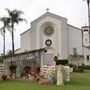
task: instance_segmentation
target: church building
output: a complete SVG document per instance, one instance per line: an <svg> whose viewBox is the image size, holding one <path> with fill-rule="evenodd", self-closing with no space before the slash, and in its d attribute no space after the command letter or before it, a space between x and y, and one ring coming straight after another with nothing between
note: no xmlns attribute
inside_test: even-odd
<svg viewBox="0 0 90 90"><path fill-rule="evenodd" d="M47 51L48 52L44 53L43 58L42 57L43 61L42 64L45 65L54 65L54 56L57 56L59 60L60 59L69 59L67 58L75 52L79 55L83 55L84 56L84 60L83 63L87 65L90 64L90 52L89 41L88 26L85 26L81 28L82 29L76 27L69 24L68 25L68 21L67 18L62 17L49 12L47 12L41 16L33 21L31 23L31 28L24 32L20 35L21 37L21 46L20 48L16 53L26 52L32 50L36 50L41 48L45 48Z"/></svg>

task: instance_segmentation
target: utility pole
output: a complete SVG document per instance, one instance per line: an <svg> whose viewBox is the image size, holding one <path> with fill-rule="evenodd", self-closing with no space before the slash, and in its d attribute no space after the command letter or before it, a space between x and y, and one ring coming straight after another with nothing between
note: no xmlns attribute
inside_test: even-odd
<svg viewBox="0 0 90 90"><path fill-rule="evenodd" d="M88 24L89 36L89 50L90 48L90 0L87 0L88 12Z"/></svg>

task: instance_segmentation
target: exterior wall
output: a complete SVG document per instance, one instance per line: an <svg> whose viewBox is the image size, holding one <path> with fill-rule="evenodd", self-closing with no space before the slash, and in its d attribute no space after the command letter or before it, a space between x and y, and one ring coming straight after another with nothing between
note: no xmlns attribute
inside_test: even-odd
<svg viewBox="0 0 90 90"><path fill-rule="evenodd" d="M31 22L31 29L30 36L31 42L31 46L30 50L34 50L37 49L36 46L36 22Z"/></svg>
<svg viewBox="0 0 90 90"><path fill-rule="evenodd" d="M59 46L58 44L59 47L61 44L61 56L58 56L62 59L67 59L68 51L67 53L68 48L68 44L67 41L68 43L67 36L67 21L65 20L62 22L61 23L61 42L58 41ZM58 37L59 36L60 33L58 33ZM58 38L58 39L59 39L60 38ZM60 51L59 52L60 54Z"/></svg>
<svg viewBox="0 0 90 90"><path fill-rule="evenodd" d="M57 31L57 29L55 29L54 34L53 36L48 37L43 34L43 27L45 26L42 27L43 24L49 22L54 23L54 24L59 26L60 21L50 16L48 16L46 17L41 20L37 22L36 27L36 34L37 32L36 37L37 37L36 41L37 43L36 44L37 48L41 48L42 46L42 48L46 47L45 42L45 40L49 39L48 38L52 40L52 42L55 42L53 43L52 44L52 45L55 49L57 47L55 43L56 43L54 39L55 39L55 34ZM43 43L42 44L42 45L39 44ZM41 36L41 37L40 38L40 36ZM41 43L41 41L42 41L42 42Z"/></svg>
<svg viewBox="0 0 90 90"><path fill-rule="evenodd" d="M86 26L82 27L83 34L82 32L83 36L83 46L88 47L89 45L89 30L88 26L84 27Z"/></svg>
<svg viewBox="0 0 90 90"><path fill-rule="evenodd" d="M83 46L84 46L88 47L89 45L89 34L88 33L90 32L85 32L87 33L83 32Z"/></svg>
<svg viewBox="0 0 90 90"><path fill-rule="evenodd" d="M31 23L31 29L22 34L21 35L21 49L18 51L22 52L26 50L33 50L42 48L46 48L47 49L47 53L45 54L53 54L53 56L58 56L59 59L67 59L70 54L73 54L73 48L77 48L77 53L81 55L84 55L85 59L84 63L88 64L90 61L90 59L88 62L86 59L86 55L90 55L89 54L90 51L86 48L82 47L82 33L81 29L75 27L68 24L67 23L67 19L53 14L48 12L46 13L32 22ZM52 36L48 36L48 37L44 35L43 30L45 26L48 22L49 23L54 27L54 34ZM48 39L52 40L52 44L51 46L47 46L45 43L45 41ZM84 41L84 38L83 39Z"/></svg>
<svg viewBox="0 0 90 90"><path fill-rule="evenodd" d="M46 64L50 64L53 63L54 65L54 60L53 60L55 55L57 55L58 51L58 40L57 35L58 37L57 33L58 35L57 31L58 33L58 29L60 26L61 21L56 19L57 18L50 17L52 16L48 16L44 18L36 23L36 47L37 49L42 48L46 48L47 49L47 53L44 55L43 60L43 64L48 63ZM49 36L44 35L43 29L44 31L45 25L46 27L48 22L50 24L54 27L54 31L53 35ZM50 39L52 42L51 46L47 46L45 43L45 41L48 39ZM45 60L45 58L47 58L48 56L49 60Z"/></svg>
<svg viewBox="0 0 90 90"><path fill-rule="evenodd" d="M84 60L84 64L86 65L90 65L90 50L87 48L83 47ZM89 60L87 60L87 55L89 55Z"/></svg>
<svg viewBox="0 0 90 90"><path fill-rule="evenodd" d="M80 55L84 54L81 52L83 51L82 48L82 34L81 30L70 25L68 25L68 55L73 54L73 48L77 48L77 53Z"/></svg>
<svg viewBox="0 0 90 90"><path fill-rule="evenodd" d="M86 65L90 65L90 49L86 47L89 47L89 27L88 26L84 26L83 28L82 26L83 34L83 48L84 60L84 64ZM87 56L89 56L89 60L88 61Z"/></svg>
<svg viewBox="0 0 90 90"><path fill-rule="evenodd" d="M31 35L30 30L26 31L25 33L21 34L21 47L20 52L24 52L30 50L31 44L30 40L31 42L30 38L31 40L30 35Z"/></svg>
<svg viewBox="0 0 90 90"><path fill-rule="evenodd" d="M40 48L46 48L44 47L48 48L47 47L45 44L45 40L49 39L53 40L52 41L51 49L52 47L54 51L54 57L56 55L57 56L61 59L65 59L67 56L67 19L63 19L62 21L62 19L58 19L50 16L48 16L46 17L41 20L37 22L36 27L36 45L37 49ZM45 23L46 23L49 22L53 23L54 29L54 36L53 34L51 38L51 36L49 37L45 36L42 31L43 31L43 29L42 25ZM47 53L50 53L49 49Z"/></svg>

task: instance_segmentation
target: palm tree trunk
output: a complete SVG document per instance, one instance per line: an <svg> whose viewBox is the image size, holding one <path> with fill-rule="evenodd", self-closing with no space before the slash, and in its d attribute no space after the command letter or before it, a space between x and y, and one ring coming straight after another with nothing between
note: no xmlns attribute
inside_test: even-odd
<svg viewBox="0 0 90 90"><path fill-rule="evenodd" d="M12 23L12 52L14 56L14 25Z"/></svg>
<svg viewBox="0 0 90 90"><path fill-rule="evenodd" d="M13 29L14 31L14 26L12 22L12 53L14 56L14 32ZM13 66L13 63L11 58L11 66ZM12 67L11 69L11 76L12 74Z"/></svg>
<svg viewBox="0 0 90 90"><path fill-rule="evenodd" d="M3 30L4 35L3 36L3 55L5 55L5 27Z"/></svg>

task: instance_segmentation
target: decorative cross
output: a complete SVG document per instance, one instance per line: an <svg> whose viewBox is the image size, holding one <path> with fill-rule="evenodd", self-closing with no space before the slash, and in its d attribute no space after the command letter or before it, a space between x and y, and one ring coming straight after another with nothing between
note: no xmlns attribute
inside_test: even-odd
<svg viewBox="0 0 90 90"><path fill-rule="evenodd" d="M49 9L49 8L46 9L48 13Z"/></svg>

